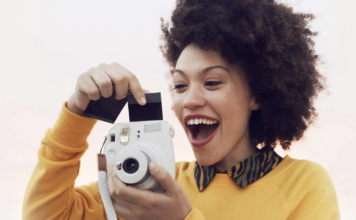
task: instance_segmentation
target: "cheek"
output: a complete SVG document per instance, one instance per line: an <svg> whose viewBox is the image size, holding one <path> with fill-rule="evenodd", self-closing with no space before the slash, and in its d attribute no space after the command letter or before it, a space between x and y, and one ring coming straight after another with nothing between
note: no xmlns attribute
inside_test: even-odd
<svg viewBox="0 0 356 220"><path fill-rule="evenodd" d="M222 104L220 108L225 112L228 114L234 115L238 112L240 112L241 106L242 108L241 103L243 103L243 100L240 99L242 98L238 96L236 92L232 91L227 91L226 93L225 91L224 97L225 98L221 99L221 104Z"/></svg>
<svg viewBox="0 0 356 220"><path fill-rule="evenodd" d="M226 93L225 91L224 99L220 101L221 105L219 107L221 117L225 125L224 127L226 128L225 126L229 127L229 130L233 130L237 129L239 130L244 128L248 122L248 103L244 96L239 95L239 93L235 91L227 91Z"/></svg>
<svg viewBox="0 0 356 220"><path fill-rule="evenodd" d="M172 101L173 101L172 105L172 109L175 113L178 119L180 120L180 119L179 115L180 116L182 115L183 107L183 101L182 96L181 98L180 96L176 94L172 96Z"/></svg>

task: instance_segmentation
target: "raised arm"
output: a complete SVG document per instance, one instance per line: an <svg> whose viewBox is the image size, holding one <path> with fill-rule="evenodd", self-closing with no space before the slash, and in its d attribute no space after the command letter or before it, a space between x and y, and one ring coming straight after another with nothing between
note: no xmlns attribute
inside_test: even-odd
<svg viewBox="0 0 356 220"><path fill-rule="evenodd" d="M79 173L80 159L88 147L87 139L97 120L81 117L90 100L97 100L101 97L109 97L114 93L112 84L115 84L115 94L117 99L125 97L129 88L139 103L144 105L146 103L144 93L136 77L122 66L116 63L111 64L102 64L80 75L77 82L76 90L67 103L64 104L59 117L53 128L48 130L41 144L38 154L39 160L29 182L26 192L23 205L23 219L34 219L38 220L45 219L106 219L102 203L95 183L81 187L74 187L75 180Z"/></svg>
<svg viewBox="0 0 356 220"><path fill-rule="evenodd" d="M75 219L72 217L78 217L77 219L89 219L88 216L97 217L96 219L104 219L104 212L100 198L94 187L89 186L76 189L74 186L75 180L79 173L80 159L88 147L87 138L96 122L96 120L81 117L72 113L63 105L59 118L52 129L47 130L38 153L39 160L31 177L26 192L23 205L23 219L34 219L38 220L45 219ZM86 218L81 217L86 215Z"/></svg>

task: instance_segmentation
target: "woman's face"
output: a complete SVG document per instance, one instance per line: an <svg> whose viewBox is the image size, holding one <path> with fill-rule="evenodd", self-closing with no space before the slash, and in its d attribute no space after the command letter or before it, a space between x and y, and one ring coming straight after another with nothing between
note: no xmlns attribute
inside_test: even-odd
<svg viewBox="0 0 356 220"><path fill-rule="evenodd" d="M181 54L177 62L175 70L173 74L173 108L188 137L193 149L196 158L199 163L206 166L215 164L226 159L229 160L229 156L234 152L240 152L235 148L240 148L251 144L248 131L248 127L251 111L259 108L252 95L246 78L240 66L236 64L230 64L216 52L212 51L205 51L191 44L186 47Z"/></svg>

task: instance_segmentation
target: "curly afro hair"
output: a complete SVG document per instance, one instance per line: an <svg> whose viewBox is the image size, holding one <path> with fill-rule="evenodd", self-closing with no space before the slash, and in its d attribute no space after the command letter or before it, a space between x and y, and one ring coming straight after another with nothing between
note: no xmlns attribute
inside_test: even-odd
<svg viewBox="0 0 356 220"><path fill-rule="evenodd" d="M193 43L204 50L213 50L218 52L230 63L237 63L242 66L257 101L260 105L260 109L252 113L249 126L251 140L257 146L274 148L279 143L285 150L289 149L292 142L301 139L305 131L315 120L317 116L314 106L314 100L320 91L324 90L324 77L315 69L319 57L315 54L313 37L318 34L309 30L308 23L315 17L311 14L294 13L292 8L278 3L273 0L177 0L176 7L172 14L172 22L164 24L163 18L161 25L163 42L161 50L168 63L173 70L182 51L187 45Z"/></svg>

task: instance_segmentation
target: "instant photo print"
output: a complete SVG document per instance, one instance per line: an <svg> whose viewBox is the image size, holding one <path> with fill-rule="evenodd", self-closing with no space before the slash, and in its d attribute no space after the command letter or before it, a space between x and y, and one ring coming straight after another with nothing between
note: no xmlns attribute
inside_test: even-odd
<svg viewBox="0 0 356 220"><path fill-rule="evenodd" d="M144 121L163 120L161 97L160 93L147 93L145 94L147 102L144 106L139 105L130 91L128 91L128 96L120 100L115 99L115 91L112 96L108 98L101 97L99 100L95 101L91 100L88 105L83 115L83 116L93 118L110 123L114 124L118 116L128 101L129 115L130 122Z"/></svg>

